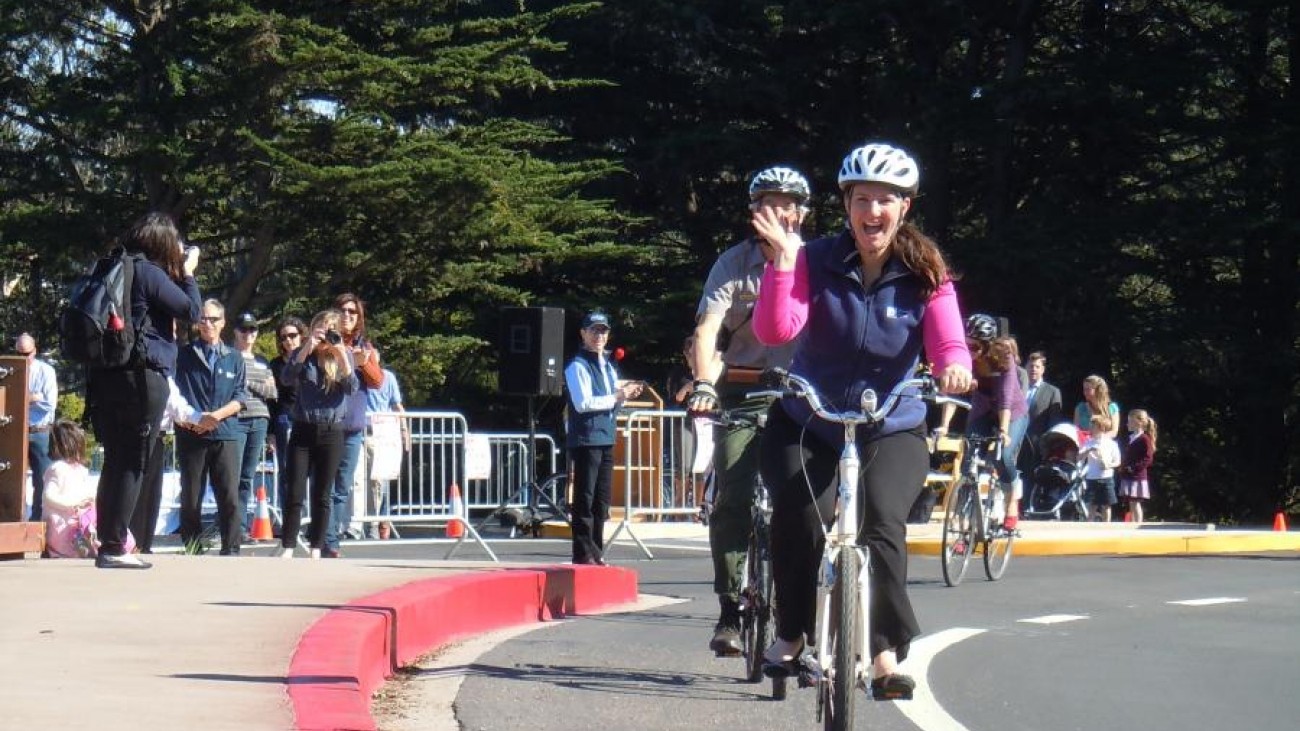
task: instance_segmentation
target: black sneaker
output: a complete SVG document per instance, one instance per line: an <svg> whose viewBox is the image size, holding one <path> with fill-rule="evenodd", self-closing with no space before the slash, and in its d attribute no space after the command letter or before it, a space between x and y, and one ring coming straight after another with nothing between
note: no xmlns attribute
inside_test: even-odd
<svg viewBox="0 0 1300 731"><path fill-rule="evenodd" d="M871 693L874 700L882 701L905 700L911 700L916 686L915 682L910 676L899 673L894 673L874 678L871 683Z"/></svg>
<svg viewBox="0 0 1300 731"><path fill-rule="evenodd" d="M150 569L152 564L141 559L137 555L131 554L127 554L118 556L99 553L96 558L95 563L96 568L107 569L130 569L139 570Z"/></svg>
<svg viewBox="0 0 1300 731"><path fill-rule="evenodd" d="M740 638L740 623L723 620L716 625L714 634L709 645L710 649L714 651L716 655L728 657L742 655L743 649Z"/></svg>

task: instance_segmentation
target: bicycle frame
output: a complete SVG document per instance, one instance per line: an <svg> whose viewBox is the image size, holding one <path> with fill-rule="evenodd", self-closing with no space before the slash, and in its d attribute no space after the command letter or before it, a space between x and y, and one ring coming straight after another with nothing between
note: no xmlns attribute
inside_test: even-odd
<svg viewBox="0 0 1300 731"><path fill-rule="evenodd" d="M965 406L964 402L935 395L933 381L927 377L910 379L896 385L878 409L876 393L869 389L861 395L861 410L839 413L828 410L812 385L803 378L783 372L773 373L785 390L760 392L752 395L792 396L804 399L821 419L843 425L844 443L839 458L833 523L829 529L823 524L824 547L818 572L816 638L810 638L813 647L806 648L800 680L801 686L815 685L823 690L818 699L818 715L843 712L845 718L833 719L837 728L852 723L852 700L842 691L867 687L872 658L869 650L870 620L869 551L857 541L862 518L858 495L861 463L856 441L857 426L881 422L909 389L917 389L930 400L949 401ZM847 632L853 635L851 665L841 655L846 648L836 647L839 629L834 626L837 586L846 581L852 581L852 599L838 611L854 613ZM835 676L840 673L853 674L848 684ZM840 576L841 567L856 571L854 576ZM855 553L844 561L844 551ZM833 708L824 708L828 697Z"/></svg>

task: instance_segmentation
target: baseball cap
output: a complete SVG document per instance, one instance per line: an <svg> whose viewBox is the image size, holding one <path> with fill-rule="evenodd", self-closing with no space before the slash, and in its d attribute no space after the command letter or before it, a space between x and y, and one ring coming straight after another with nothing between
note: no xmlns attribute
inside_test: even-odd
<svg viewBox="0 0 1300 731"><path fill-rule="evenodd" d="M257 319L250 313L245 312L239 316L234 329L241 330L254 330L259 329L259 325Z"/></svg>
<svg viewBox="0 0 1300 731"><path fill-rule="evenodd" d="M582 320L582 329L588 329L594 327L603 327L609 330L610 326L608 317L605 313L598 311L591 311Z"/></svg>

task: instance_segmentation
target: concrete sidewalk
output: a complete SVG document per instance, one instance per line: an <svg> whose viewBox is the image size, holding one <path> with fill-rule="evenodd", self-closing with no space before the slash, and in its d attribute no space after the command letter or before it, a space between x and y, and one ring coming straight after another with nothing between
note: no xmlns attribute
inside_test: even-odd
<svg viewBox="0 0 1300 731"><path fill-rule="evenodd" d="M1017 555L1052 556L1085 555L1171 555L1284 551L1300 551L1300 531L1275 532L1266 528L1248 529L1220 529L1211 524L1173 523L1154 522L1137 525L1120 522L1102 523L1020 520L1014 551ZM708 526L698 523L685 521L631 522L630 527L636 537L647 543L676 539L708 542ZM931 521L923 525L909 524L907 539L909 553L920 555L938 555L941 549L942 511L937 509ZM567 524L546 525L545 535L556 538L569 537ZM618 552L614 556L626 555L629 546L635 547L625 530L618 538ZM607 535L612 535L620 523L611 521L606 528Z"/></svg>
<svg viewBox="0 0 1300 731"><path fill-rule="evenodd" d="M517 586L520 573L540 573L535 566L393 560L285 561L263 557L199 557L155 554L152 571L98 570L87 560L29 560L0 562L0 642L6 661L0 664L0 696L5 728L42 729L93 727L110 730L181 728L199 730L306 728L295 716L288 690L318 685L329 694L354 693L375 681L352 667L369 659L359 655L407 657L429 649L408 647L398 628L428 629L441 621L455 627L455 608L427 600L433 580L457 581L502 576ZM388 630L371 648L358 647L357 623L343 624L343 635L319 635L313 653L333 666L325 674L291 676L291 663L304 656L304 636L330 615L349 621L363 614L348 601L378 598L361 608ZM574 568L599 581L611 576L635 598L635 576L628 570L555 566L560 592L577 593ZM481 602L494 596L481 581L464 607L482 614ZM497 625L527 623L523 599L513 618ZM404 588L406 597L423 606L403 607ZM432 610L432 616L415 616L421 610Z"/></svg>

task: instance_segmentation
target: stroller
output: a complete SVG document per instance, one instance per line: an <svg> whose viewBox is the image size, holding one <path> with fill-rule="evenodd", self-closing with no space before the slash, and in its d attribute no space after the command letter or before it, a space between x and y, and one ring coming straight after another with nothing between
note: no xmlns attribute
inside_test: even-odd
<svg viewBox="0 0 1300 731"><path fill-rule="evenodd" d="M1067 520L1086 521L1089 513L1085 499L1085 483L1082 466L1078 458L1079 436L1077 428L1070 423L1060 423L1044 433L1040 441L1040 448L1045 456L1043 462L1034 470L1033 477L1034 485L1024 510L1025 517L1042 520Z"/></svg>

